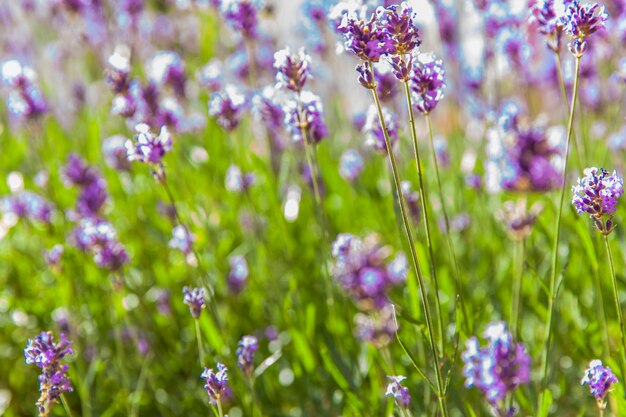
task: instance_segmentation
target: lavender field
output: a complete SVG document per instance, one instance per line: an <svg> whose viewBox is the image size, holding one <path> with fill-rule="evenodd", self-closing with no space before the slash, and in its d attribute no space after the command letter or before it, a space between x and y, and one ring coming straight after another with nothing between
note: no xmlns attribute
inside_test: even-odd
<svg viewBox="0 0 626 417"><path fill-rule="evenodd" d="M583 0L423 0L406 2L373 0L0 0L0 416L135 417L396 416L401 417L626 416L626 327L623 320L626 285L626 210L622 177L626 167L626 0L587 3Z"/></svg>

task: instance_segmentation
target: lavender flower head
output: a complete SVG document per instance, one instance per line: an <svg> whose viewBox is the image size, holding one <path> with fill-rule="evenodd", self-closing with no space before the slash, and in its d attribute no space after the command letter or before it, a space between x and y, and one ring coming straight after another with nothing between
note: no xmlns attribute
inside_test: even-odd
<svg viewBox="0 0 626 417"><path fill-rule="evenodd" d="M71 238L74 245L84 252L92 254L95 262L99 267L112 271L117 271L130 261L124 246L118 241L116 231L110 223L95 217L86 217L81 219L72 232Z"/></svg>
<svg viewBox="0 0 626 417"><path fill-rule="evenodd" d="M403 376L387 376L391 381L388 385L385 395L393 397L398 405L403 408L408 408L410 404L411 397L409 393L407 388L400 384L407 378Z"/></svg>
<svg viewBox="0 0 626 417"><path fill-rule="evenodd" d="M297 53L293 54L288 46L287 48L277 51L274 55L274 67L277 71L276 76L277 87L282 88L283 87L295 92L301 92L307 80L310 76L310 71L309 67L311 62L311 58L306 52L304 48L300 48Z"/></svg>
<svg viewBox="0 0 626 417"><path fill-rule="evenodd" d="M362 157L358 151L354 149L348 149L343 152L340 158L339 171L340 175L346 180L350 182L355 181L359 177L362 172L364 168L364 162Z"/></svg>
<svg viewBox="0 0 626 417"><path fill-rule="evenodd" d="M292 100L287 103L285 107L285 122L286 129L291 135L293 142L301 142L305 134L309 144L314 144L318 143L329 134L328 128L324 120L324 112L322 103L320 97L306 90L300 93L299 99L301 103L301 109L296 99Z"/></svg>
<svg viewBox="0 0 626 417"><path fill-rule="evenodd" d="M228 131L232 131L238 126L244 109L246 104L246 97L240 92L238 88L231 84L227 84L223 90L212 95L209 104L208 114L216 119L217 123L224 129Z"/></svg>
<svg viewBox="0 0 626 417"><path fill-rule="evenodd" d="M443 68L443 62L435 58L434 54L430 53L420 53L413 62L413 68L410 83L411 91L415 106L421 113L428 114L434 110L440 100L444 97L445 79L445 72Z"/></svg>
<svg viewBox="0 0 626 417"><path fill-rule="evenodd" d="M604 234L608 235L615 227L612 220L615 212L618 200L624 193L623 185L624 181L614 170L611 176L605 169L592 167L584 170L584 177L578 179L578 184L572 187L573 196L572 203L575 207L579 215L584 212L589 214L597 229Z"/></svg>
<svg viewBox="0 0 626 417"><path fill-rule="evenodd" d="M382 308L369 312L365 314L361 313L357 313L354 318L354 322L356 326L356 335L361 341L370 343L379 348L386 346L392 341L397 330L394 318L394 312L392 304L385 304Z"/></svg>
<svg viewBox="0 0 626 417"><path fill-rule="evenodd" d="M258 350L258 340L255 336L245 335L238 343L238 348L236 352L238 361L238 365L242 370L246 376L250 376L253 370L254 366L253 361L254 357L254 353Z"/></svg>
<svg viewBox="0 0 626 417"><path fill-rule="evenodd" d="M50 202L32 191L24 190L8 196L0 198L0 212L4 215L12 215L19 219L25 219L42 223L47 224L51 223L51 217L53 208Z"/></svg>
<svg viewBox="0 0 626 417"><path fill-rule="evenodd" d="M217 404L224 393L227 387L228 380L227 369L225 365L221 363L216 363L217 373L212 369L205 368L201 376L201 378L205 379L206 385L203 386L207 391L209 397L209 401L213 404Z"/></svg>
<svg viewBox="0 0 626 417"><path fill-rule="evenodd" d="M247 282L249 275L249 269L248 264L244 256L238 255L234 255L229 258L230 270L227 279L227 283L229 288L233 293L237 294L241 292L245 286Z"/></svg>
<svg viewBox="0 0 626 417"><path fill-rule="evenodd" d="M161 165L163 157L172 149L172 139L166 126L162 126L158 136L151 132L148 124L137 124L135 128L137 132L133 140L127 140L125 144L127 152L127 159L130 161L137 161L148 164Z"/></svg>
<svg viewBox="0 0 626 417"><path fill-rule="evenodd" d="M488 345L481 348L476 337L470 338L466 344L466 349L461 356L465 364L463 372L466 379L465 384L467 388L475 386L481 390L490 404L495 406L504 401L508 393L512 392L517 386L530 382L530 358L523 344L515 344L510 333L506 330L506 325L502 322L498 322L488 325L483 336L488 340Z"/></svg>
<svg viewBox="0 0 626 417"><path fill-rule="evenodd" d="M362 130L365 135L365 145L373 149L384 156L388 152L383 130L379 119L377 107L374 105L370 105L366 117L365 123ZM382 107L382 112L392 149L397 141L398 137L397 122L397 116L389 111L386 107Z"/></svg>
<svg viewBox="0 0 626 417"><path fill-rule="evenodd" d="M563 26L561 16L557 15L554 6L554 0L537 0L531 7L531 15L530 20L536 23L540 32L541 33L550 38L547 42L549 48L555 52L560 50L561 39L563 31Z"/></svg>
<svg viewBox="0 0 626 417"><path fill-rule="evenodd" d="M35 71L29 67L16 60L10 60L3 62L0 68L0 79L7 93L6 100L6 104L9 115L15 120L20 122L26 119L32 119L42 115L48 111L48 107L46 102L37 83L37 77Z"/></svg>
<svg viewBox="0 0 626 417"><path fill-rule="evenodd" d="M188 305L191 313L194 319L198 319L206 305L205 298L205 293L204 288L194 288L190 289L187 285L183 289L184 300L183 298L184 303Z"/></svg>
<svg viewBox="0 0 626 417"><path fill-rule="evenodd" d="M402 55L409 54L415 50L421 43L418 29L413 20L413 11L407 2L402 2L399 6L393 5L386 7L378 7L375 13L381 26L386 31L390 38L390 42L393 48L391 55Z"/></svg>
<svg viewBox="0 0 626 417"><path fill-rule="evenodd" d="M576 57L581 58L587 48L587 44L586 40L595 32L605 29L605 23L608 19L608 14L605 6L600 7L597 3L589 4L583 4L578 0L573 0L567 4L564 15L560 19L565 31L572 39L569 45L569 49Z"/></svg>
<svg viewBox="0 0 626 417"><path fill-rule="evenodd" d="M230 27L247 39L255 39L258 35L258 13L263 6L263 2L259 0L221 0L220 12Z"/></svg>
<svg viewBox="0 0 626 417"><path fill-rule="evenodd" d="M50 413L54 404L59 402L60 396L63 392L72 392L73 390L69 378L66 374L68 369L68 365L61 365L60 361L66 356L73 353L70 343L62 332L60 336L60 342L54 343L52 332L43 332L32 340L29 339L26 347L24 353L26 364L33 364L42 369L42 373L39 377L40 387L40 397L37 403L40 416L47 417Z"/></svg>
<svg viewBox="0 0 626 417"><path fill-rule="evenodd" d="M367 21L356 12L348 12L343 15L341 23L336 29L343 34L345 49L353 53L360 59L367 62L378 62L383 55L389 54L394 52L394 41L385 27L379 22L375 13Z"/></svg>
<svg viewBox="0 0 626 417"><path fill-rule="evenodd" d="M194 239L193 235L187 231L184 225L177 225L172 231L172 238L169 242L169 246L170 248L178 250L187 256L192 251L192 247Z"/></svg>
<svg viewBox="0 0 626 417"><path fill-rule="evenodd" d="M591 393L596 399L598 406L601 410L605 409L607 405L605 399L607 393L611 390L611 386L619 382L617 378L609 367L603 366L602 360L592 360L589 365L589 368L585 370L585 374L581 381L581 385L588 385Z"/></svg>
<svg viewBox="0 0 626 417"><path fill-rule="evenodd" d="M185 92L186 77L184 64L181 58L176 52L170 51L159 51L153 56L149 60L147 71L148 79L152 82L159 86L170 85L178 96L184 96Z"/></svg>
<svg viewBox="0 0 626 417"><path fill-rule="evenodd" d="M105 70L105 81L113 93L118 94L128 91L130 84L130 77L131 67L129 58L120 52L115 52L108 58Z"/></svg>

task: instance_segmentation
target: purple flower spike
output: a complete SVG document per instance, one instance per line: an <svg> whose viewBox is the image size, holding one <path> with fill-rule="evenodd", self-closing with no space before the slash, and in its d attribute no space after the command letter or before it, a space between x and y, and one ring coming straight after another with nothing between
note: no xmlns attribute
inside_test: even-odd
<svg viewBox="0 0 626 417"><path fill-rule="evenodd" d="M375 12L379 22L391 38L391 43L393 46L393 55L402 55L409 54L419 46L421 42L418 29L414 23L413 18L413 11L407 2L402 2L400 6L392 5L386 8L380 7Z"/></svg>
<svg viewBox="0 0 626 417"><path fill-rule="evenodd" d="M603 366L602 360L592 360L589 365L589 368L585 370L585 374L581 381L581 385L588 385L591 393L596 399L599 408L603 411L606 407L606 403L605 398L607 394L611 389L612 385L619 382L617 378L609 367Z"/></svg>
<svg viewBox="0 0 626 417"><path fill-rule="evenodd" d="M605 29L605 23L608 19L608 14L605 6L600 7L597 3L589 4L581 4L579 0L572 0L567 6L564 14L560 19L566 33L573 39L569 46L570 51L578 58L582 57L588 47L587 40L593 33Z"/></svg>
<svg viewBox="0 0 626 417"><path fill-rule="evenodd" d="M249 275L249 269L248 264L246 260L243 256L239 255L234 255L229 258L230 270L227 279L228 286L231 291L236 294L240 293L244 288L246 286Z"/></svg>
<svg viewBox="0 0 626 417"><path fill-rule="evenodd" d="M18 122L39 117L48 111L48 107L46 102L37 83L37 77L35 71L29 67L16 60L10 60L3 63L0 67L0 76L1 82L6 91L6 104L7 110L12 119Z"/></svg>
<svg viewBox="0 0 626 417"><path fill-rule="evenodd" d="M263 4L260 0L221 0L220 11L229 26L237 32L247 39L255 39L258 35L258 13Z"/></svg>
<svg viewBox="0 0 626 417"><path fill-rule="evenodd" d="M209 102L209 107L208 114L216 119L217 123L224 129L228 131L232 131L238 126L244 109L246 104L246 98L235 86L229 84L220 92L213 94Z"/></svg>
<svg viewBox="0 0 626 417"><path fill-rule="evenodd" d="M204 288L190 288L186 286L183 289L184 303L188 305L191 313L194 319L198 319L206 305L205 298L205 293Z"/></svg>
<svg viewBox="0 0 626 417"><path fill-rule="evenodd" d="M324 120L323 106L320 97L309 91L303 91L300 93L301 111L298 107L297 99L292 100L287 103L285 110L285 124L287 131L291 134L293 142L299 142L303 140L303 128L306 132L308 142L314 144L318 143L330 133Z"/></svg>
<svg viewBox="0 0 626 417"><path fill-rule="evenodd" d="M465 384L467 388L475 386L481 390L490 404L496 406L505 399L507 395L520 385L528 383L530 379L530 358L523 344L515 344L510 333L506 330L506 326L502 321L488 325L483 336L489 341L487 347L481 348L476 337L470 338L466 344L466 349L461 356L465 364L463 372L466 379Z"/></svg>
<svg viewBox="0 0 626 417"><path fill-rule="evenodd" d="M425 114L430 113L437 105L444 95L445 82L443 64L441 60L437 60L432 52L427 54L419 54L413 64L413 70L410 82L411 91L414 99L414 104L419 111Z"/></svg>
<svg viewBox="0 0 626 417"><path fill-rule="evenodd" d="M185 87L186 81L185 68L182 60L178 54L172 51L159 51L151 58L148 64L148 79L152 82L159 86L170 85L177 95L181 96L185 96Z"/></svg>
<svg viewBox="0 0 626 417"><path fill-rule="evenodd" d="M99 267L112 271L118 271L122 266L130 261L123 245L118 241L116 231L111 224L101 219L87 217L81 219L72 232L71 239L76 247L84 252L92 254L94 260Z"/></svg>
<svg viewBox="0 0 626 417"><path fill-rule="evenodd" d="M26 219L47 224L51 223L51 218L53 207L46 199L30 191L26 190L6 197L0 198L0 212L4 215L10 214L15 216L19 219Z"/></svg>
<svg viewBox="0 0 626 417"><path fill-rule="evenodd" d="M165 154L172 149L172 139L166 126L162 126L158 136L151 132L149 126L145 124L140 124L136 126L137 135L135 135L134 141L130 140L126 140L127 157L129 161L139 161L147 164L160 165Z"/></svg>
<svg viewBox="0 0 626 417"><path fill-rule="evenodd" d="M254 366L253 361L254 357L254 353L258 350L258 340L255 336L245 335L238 343L238 348L236 352L238 360L238 365L242 370L246 376L250 376L253 370Z"/></svg>
<svg viewBox="0 0 626 417"><path fill-rule="evenodd" d="M380 23L376 18L376 14L372 14L370 19L366 21L358 16L354 13L345 13L341 23L336 29L344 35L345 45L346 50L350 51L356 55L360 60L371 62L378 62L383 55L394 53L394 42L390 34Z"/></svg>
<svg viewBox="0 0 626 417"><path fill-rule="evenodd" d="M227 388L228 378L226 366L221 363L216 363L217 373L212 369L205 368L200 377L206 380L206 385L204 387L207 391L209 397L209 401L213 404L217 404Z"/></svg>
<svg viewBox="0 0 626 417"><path fill-rule="evenodd" d="M311 62L311 58L306 52L303 47L294 55L288 47L278 51L274 55L274 66L277 70L276 77L277 87L281 88L283 87L295 92L301 92L310 74L309 66Z"/></svg>
<svg viewBox="0 0 626 417"><path fill-rule="evenodd" d="M584 170L584 177L578 179L578 184L572 187L573 197L572 203L575 207L579 215L584 212L589 214L598 230L604 234L609 234L613 230L615 226L612 221L618 200L624 193L623 185L624 181L615 170L611 176L605 169L592 167Z"/></svg>
<svg viewBox="0 0 626 417"><path fill-rule="evenodd" d="M194 239L193 235L188 232L186 228L182 225L177 225L172 231L173 238L169 242L169 248L178 250L186 255L191 253Z"/></svg>
<svg viewBox="0 0 626 417"><path fill-rule="evenodd" d="M384 135L380 122L377 109L375 105L371 105L368 110L365 123L362 130L365 134L365 142L366 146L370 147L382 155L386 155L388 152ZM392 148L393 148L398 138L397 121L397 116L389 111L385 106L382 109L384 119Z"/></svg>
<svg viewBox="0 0 626 417"><path fill-rule="evenodd" d="M60 342L54 343L52 332L43 332L32 340L29 339L26 347L24 353L26 364L33 364L42 369L42 373L39 377L40 387L40 397L37 403L40 416L48 416L54 404L59 402L60 395L65 392L72 392L73 390L69 378L66 374L68 369L68 365L61 365L60 361L66 356L73 353L71 346L71 342L66 339L65 335L61 333L60 338Z"/></svg>
<svg viewBox="0 0 626 417"><path fill-rule="evenodd" d="M105 71L105 81L113 93L118 94L128 91L130 84L130 77L129 79L131 68L129 58L119 53L115 53L109 57Z"/></svg>
<svg viewBox="0 0 626 417"><path fill-rule="evenodd" d="M364 162L362 157L359 152L353 149L348 149L343 152L340 158L340 162L339 171L340 175L346 180L350 182L354 181L359 177L362 172L364 168Z"/></svg>
<svg viewBox="0 0 626 417"><path fill-rule="evenodd" d="M403 408L408 408L410 404L411 397L409 393L407 388L400 384L407 378L403 376L387 376L392 382L389 383L385 395L393 397L398 405Z"/></svg>

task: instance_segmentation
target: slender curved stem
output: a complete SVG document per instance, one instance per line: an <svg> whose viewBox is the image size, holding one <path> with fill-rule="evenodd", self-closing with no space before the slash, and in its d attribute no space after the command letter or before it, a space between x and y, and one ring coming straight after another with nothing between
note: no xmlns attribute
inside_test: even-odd
<svg viewBox="0 0 626 417"><path fill-rule="evenodd" d="M552 325L556 295L556 284L558 261L558 252L561 227L561 222L567 177L567 170L573 127L577 96L578 92L580 68L580 57L576 57L575 76L569 118L562 174L561 178L562 182L557 218L555 224L554 240L552 254L551 272L550 276L548 300L548 317L546 325L545 344L542 357L541 388L539 410L543 409L545 398L544 391L547 383L548 359L550 347L552 329Z"/></svg>
<svg viewBox="0 0 626 417"><path fill-rule="evenodd" d="M218 413L219 417L223 417L224 416L222 407L220 399L219 399L215 402L217 403Z"/></svg>
<svg viewBox="0 0 626 417"><path fill-rule="evenodd" d="M69 406L66 400L65 396L66 395L62 393L60 396L61 402L64 408L66 413L67 413L68 417L73 417L73 415Z"/></svg>
<svg viewBox="0 0 626 417"><path fill-rule="evenodd" d="M420 290L427 328L430 340L430 344L433 362L437 379L438 401L439 407L443 417L448 417L448 410L443 393L444 385L437 347L435 340L434 327L424 280L417 255L413 238L411 233L410 224L405 202L402 193L400 180L396 160L392 149L391 142L383 115L382 108L376 89L371 90L377 108L379 119L383 133L391 167L394 182L406 235L410 248L412 263Z"/></svg>
<svg viewBox="0 0 626 417"><path fill-rule="evenodd" d="M443 342L444 329L443 322L443 315L440 301L438 279L436 269L430 228L430 224L428 212L427 195L426 187L424 185L423 176L423 172L417 140L417 136L412 101L408 81L405 81L404 84L410 121L415 160L418 177L420 199L422 207L422 212L430 263L430 268L435 294L435 300L438 316L439 338L439 347L443 356L444 349Z"/></svg>
<svg viewBox="0 0 626 417"><path fill-rule="evenodd" d="M196 336L197 340L198 350L200 363L200 367L203 368L205 367L204 349L203 345L199 319L194 319L195 323Z"/></svg>
<svg viewBox="0 0 626 417"><path fill-rule="evenodd" d="M515 260L515 265L513 293L511 313L512 333L515 338L518 338L519 334L519 329L521 326L520 321L521 303L522 299L523 277L524 273L523 269L524 265L525 249L525 238L516 241Z"/></svg>
<svg viewBox="0 0 626 417"><path fill-rule="evenodd" d="M622 365L622 379L625 377L624 372L624 368L626 349L626 338L624 328L624 324L620 301L618 292L616 275L615 271L613 258L609 240L608 234L605 234L604 237L611 273L613 294L617 315L619 323L622 347L622 351L620 356L620 360Z"/></svg>
<svg viewBox="0 0 626 417"><path fill-rule="evenodd" d="M439 172L439 166L435 149L433 137L433 132L430 114L426 114L426 118L432 159L434 165L440 201L445 222L446 230L445 234L448 248L449 255L453 265L456 290L458 295L458 301L465 326L465 330L469 335L469 324L467 311L465 306L464 299L460 277L460 271L458 265L457 259L452 240L449 216L446 206L444 196L440 173ZM408 105L412 107L410 93L407 98L409 101ZM414 145L417 150L416 140Z"/></svg>

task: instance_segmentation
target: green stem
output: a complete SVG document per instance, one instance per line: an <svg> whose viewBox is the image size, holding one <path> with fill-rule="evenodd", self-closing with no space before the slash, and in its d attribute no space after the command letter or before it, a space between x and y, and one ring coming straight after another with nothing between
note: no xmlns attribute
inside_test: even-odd
<svg viewBox="0 0 626 417"><path fill-rule="evenodd" d="M621 364L622 368L622 380L626 376L624 373L624 368L626 349L626 338L624 328L624 324L622 312L621 305L619 298L616 275L615 271L613 258L609 240L609 235L605 233L604 238L611 272L613 295L619 323L622 347L622 351L620 357Z"/></svg>
<svg viewBox="0 0 626 417"><path fill-rule="evenodd" d="M519 330L521 326L520 321L521 304L522 298L524 257L525 257L525 238L516 241L514 280L512 306L511 311L512 333L515 338L518 338L519 334Z"/></svg>
<svg viewBox="0 0 626 417"><path fill-rule="evenodd" d="M407 79L404 84L410 121L411 131L414 149L415 162L418 176L419 190L420 199L422 207L422 212L427 242L427 246L429 254L430 268L435 294L435 302L438 315L439 345L442 356L444 356L443 338L444 332L443 319L443 315L440 301L438 279L436 271L434 254L430 229L426 190L423 179L423 172L417 140L417 136L415 124L414 114L408 81ZM388 154L392 154L391 149Z"/></svg>
<svg viewBox="0 0 626 417"><path fill-rule="evenodd" d="M218 413L219 417L223 417L224 416L222 407L220 399L219 399L215 402L217 403Z"/></svg>
<svg viewBox="0 0 626 417"><path fill-rule="evenodd" d="M406 235L410 248L412 263L418 283L420 291L428 331L433 362L437 379L437 394L439 406L443 417L448 417L448 409L443 395L444 385L435 339L433 322L423 276L419 263L412 234L411 233L410 224L404 199L402 193L400 180L396 161L395 157L384 118L380 101L375 88L371 90L377 108L379 119L383 133L389 158L396 191Z"/></svg>
<svg viewBox="0 0 626 417"><path fill-rule="evenodd" d="M541 389L539 410L543 409L545 398L544 391L547 383L548 359L550 347L552 328L552 324L554 313L554 307L556 296L555 292L556 288L557 269L558 263L558 252L561 227L561 223L567 178L567 169L572 135L575 110L579 83L580 65L581 57L576 57L575 73L571 104L568 124L566 144L562 174L561 178L562 183L557 218L555 224L554 240L552 252L551 274L550 276L548 300L548 317L546 325L545 344L542 357L541 385Z"/></svg>
<svg viewBox="0 0 626 417"><path fill-rule="evenodd" d="M452 240L449 216L446 207L441 179L439 171L439 167L433 139L433 132L430 114L426 114L426 117L431 153L435 170L441 207L444 217L446 228L446 238L449 255L452 261L454 269L454 275L456 290L459 297L458 300L465 327L465 331L469 334L469 324L467 311L464 303L464 299L460 277L460 271L458 265L457 259ZM412 113L412 106L410 94L408 94L409 105ZM416 139L414 145L416 150L417 148Z"/></svg>
<svg viewBox="0 0 626 417"><path fill-rule="evenodd" d="M205 363L204 352L204 347L203 345L199 319L194 319L195 323L195 328L199 355L200 365L201 368L204 369L206 362Z"/></svg>
<svg viewBox="0 0 626 417"><path fill-rule="evenodd" d="M61 402L64 408L66 413L67 413L68 417L73 417L73 415L69 406L66 400L65 395L63 392L60 396Z"/></svg>

